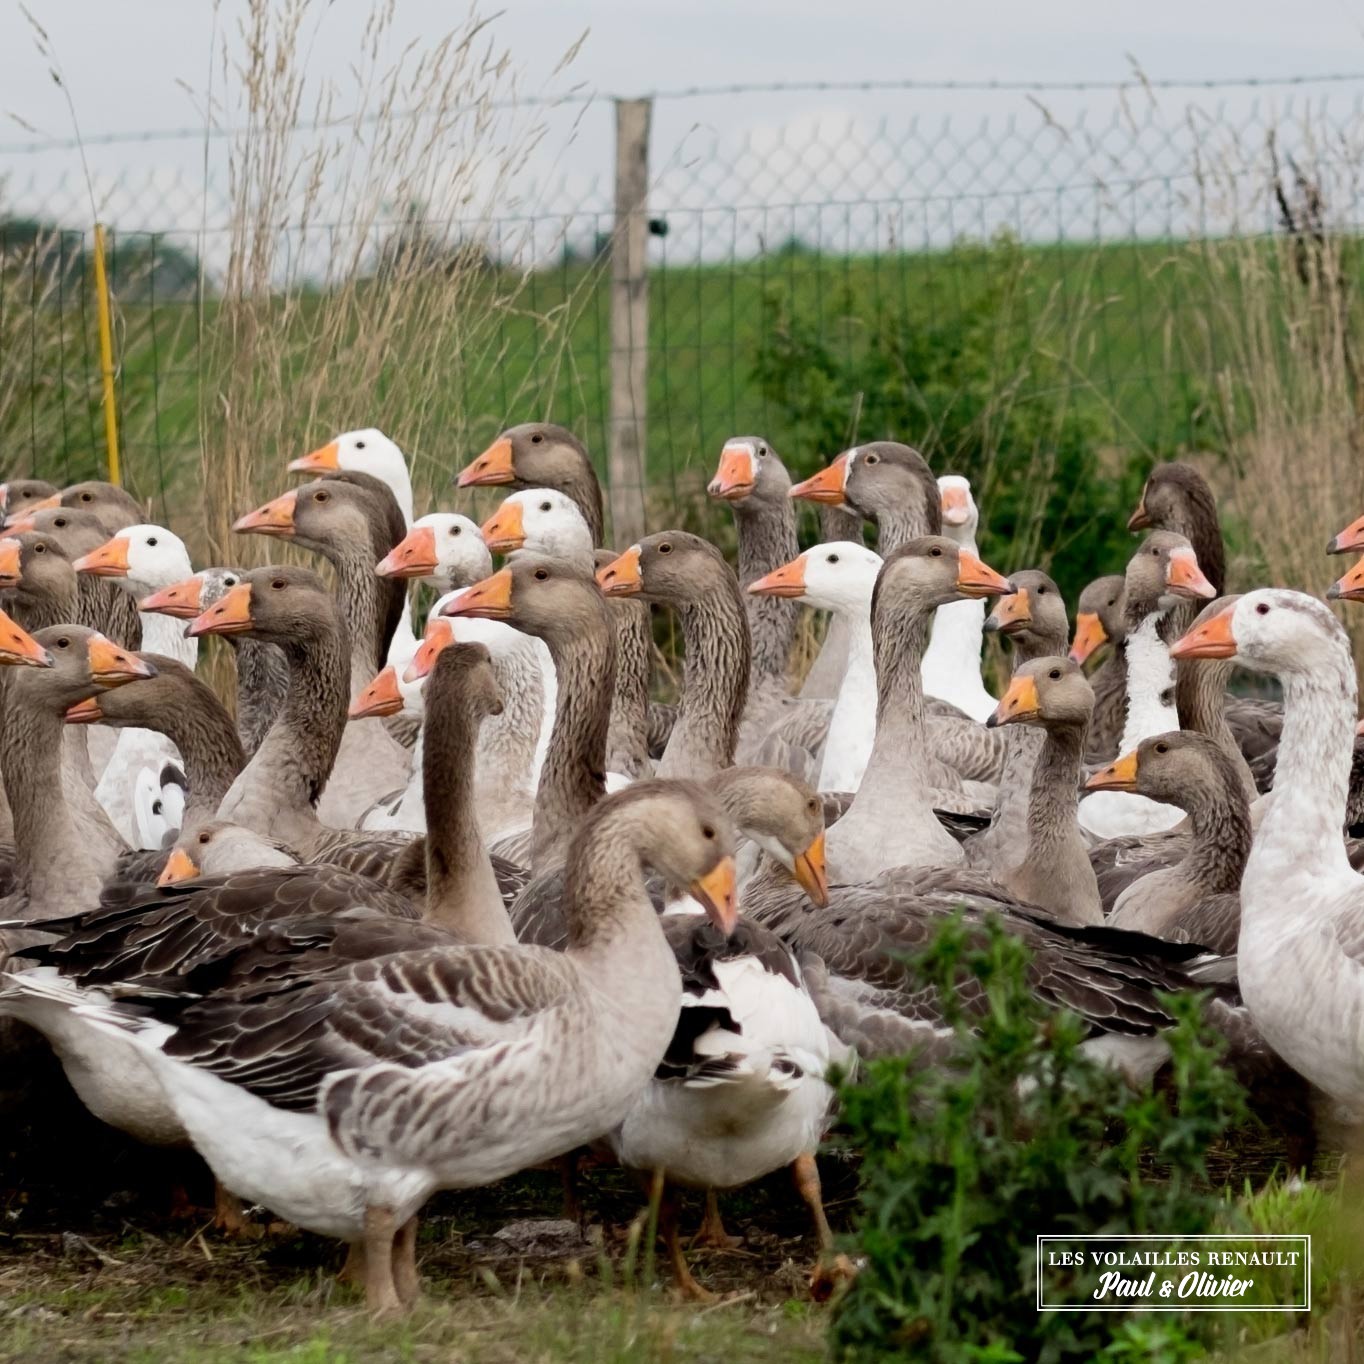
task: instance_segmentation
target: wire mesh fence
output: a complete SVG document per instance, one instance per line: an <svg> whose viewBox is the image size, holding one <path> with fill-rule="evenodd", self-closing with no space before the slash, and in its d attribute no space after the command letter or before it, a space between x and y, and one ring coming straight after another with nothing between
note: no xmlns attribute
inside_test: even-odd
<svg viewBox="0 0 1364 1364"><path fill-rule="evenodd" d="M1252 369L1294 364L1293 292L1319 310L1327 293L1349 332L1364 134L1364 76L1169 91L1139 80L1120 87L745 89L655 97L648 175L647 336L612 338L610 256L620 225L609 196L613 154L609 100L551 104L538 150L475 212L471 196L356 205L354 186L324 181L280 199L244 246L250 200L232 180L233 133L28 144L0 149L0 452L4 470L65 482L97 474L105 463L89 245L94 220L109 225L125 479L163 515L211 475L220 423L248 443L252 401L295 397L299 443L353 426L382 425L415 455L419 479L434 488L504 423L544 416L579 430L608 475L613 351L647 344L646 461L637 475L650 519L711 523L700 490L721 441L736 431L763 431L799 470L855 439L906 438L998 489L1034 477L1073 541L1098 512L1076 479L1117 477L1135 461L1201 447L1247 406ZM1042 517L1037 497L999 504L1017 536ZM259 337L272 331L289 342L267 356ZM291 451L257 450L273 467Z"/></svg>

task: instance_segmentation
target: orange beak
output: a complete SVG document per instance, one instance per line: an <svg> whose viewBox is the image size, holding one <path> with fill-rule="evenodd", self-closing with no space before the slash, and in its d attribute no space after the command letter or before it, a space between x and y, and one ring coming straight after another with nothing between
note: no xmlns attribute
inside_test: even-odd
<svg viewBox="0 0 1364 1364"><path fill-rule="evenodd" d="M13 535L36 530L36 518L27 511L22 515L14 517L7 517L3 523L3 529Z"/></svg>
<svg viewBox="0 0 1364 1364"><path fill-rule="evenodd" d="M297 494L292 490L237 519L233 526L233 531L241 533L255 533L290 538L295 532L294 518Z"/></svg>
<svg viewBox="0 0 1364 1364"><path fill-rule="evenodd" d="M717 472L708 485L707 490L710 495L724 500L737 501L746 498L753 490L756 480L755 459L753 453L746 444L723 447Z"/></svg>
<svg viewBox="0 0 1364 1364"><path fill-rule="evenodd" d="M707 916L727 938L732 934L737 923L736 867L732 856L726 856L720 860L710 872L691 883L689 890L692 895L704 908Z"/></svg>
<svg viewBox="0 0 1364 1364"><path fill-rule="evenodd" d="M1107 641L1108 637L1097 613L1083 612L1077 614L1074 639L1069 654L1070 659L1078 664L1082 664L1100 647Z"/></svg>
<svg viewBox="0 0 1364 1364"><path fill-rule="evenodd" d="M61 493L55 493L28 505L27 512L32 513L43 510L56 509L61 506Z"/></svg>
<svg viewBox="0 0 1364 1364"><path fill-rule="evenodd" d="M427 624L422 641L404 673L404 681L411 683L426 677L430 674L441 651L454 641L454 631L449 621L442 617Z"/></svg>
<svg viewBox="0 0 1364 1364"><path fill-rule="evenodd" d="M125 537L119 536L111 539L88 554L77 559L73 565L75 571L97 577L125 577L129 570L129 540Z"/></svg>
<svg viewBox="0 0 1364 1364"><path fill-rule="evenodd" d="M997 601L984 627L987 631L996 631L1004 635L1014 635L1032 625L1028 588L1021 588Z"/></svg>
<svg viewBox="0 0 1364 1364"><path fill-rule="evenodd" d="M1357 738L1360 737L1364 737L1364 719L1361 719L1357 724L1355 732Z"/></svg>
<svg viewBox="0 0 1364 1364"><path fill-rule="evenodd" d="M750 584L747 590L750 594L789 598L797 598L803 596L805 589L805 579L804 575L805 561L803 554Z"/></svg>
<svg viewBox="0 0 1364 1364"><path fill-rule="evenodd" d="M174 618L192 620L201 612L202 580L196 576L164 588L140 600L137 608L144 612L165 614Z"/></svg>
<svg viewBox="0 0 1364 1364"><path fill-rule="evenodd" d="M53 667L53 660L46 650L4 612L0 610L0 665Z"/></svg>
<svg viewBox="0 0 1364 1364"><path fill-rule="evenodd" d="M64 714L64 722L70 724L89 724L98 723L104 718L97 697L90 697L68 707Z"/></svg>
<svg viewBox="0 0 1364 1364"><path fill-rule="evenodd" d="M308 454L289 463L287 467L289 472L300 473L316 473L339 470L339 443L332 441Z"/></svg>
<svg viewBox="0 0 1364 1364"><path fill-rule="evenodd" d="M414 528L375 566L376 575L385 578L414 578L428 576L434 573L439 566L433 527L427 526Z"/></svg>
<svg viewBox="0 0 1364 1364"><path fill-rule="evenodd" d="M1328 554L1349 552L1364 549L1364 515L1354 521L1328 543L1327 550Z"/></svg>
<svg viewBox="0 0 1364 1364"><path fill-rule="evenodd" d="M1199 567L1195 553L1191 548L1180 548L1171 551L1168 560L1166 584L1172 593L1179 596L1212 601L1217 595L1217 591Z"/></svg>
<svg viewBox="0 0 1364 1364"><path fill-rule="evenodd" d="M13 538L0 539L0 588L12 588L18 585L22 579L21 562L21 553L22 547L19 541Z"/></svg>
<svg viewBox="0 0 1364 1364"><path fill-rule="evenodd" d="M458 475L457 486L464 487L501 485L513 482L515 478L512 443L508 437L500 436L487 449Z"/></svg>
<svg viewBox="0 0 1364 1364"><path fill-rule="evenodd" d="M87 655L90 679L100 686L115 686L141 679L157 676L155 667L139 656L118 646L101 634L96 633L89 639Z"/></svg>
<svg viewBox="0 0 1364 1364"><path fill-rule="evenodd" d="M789 497L835 506L845 505L845 487L848 465L848 455L844 453L835 458L830 464L816 474L791 488Z"/></svg>
<svg viewBox="0 0 1364 1364"><path fill-rule="evenodd" d="M495 512L480 527L482 536L490 551L504 554L522 547L526 539L524 525L523 509L520 503L509 500L503 502Z"/></svg>
<svg viewBox="0 0 1364 1364"><path fill-rule="evenodd" d="M618 597L638 595L642 591L643 585L641 570L641 549L635 544L596 572L597 583L607 597Z"/></svg>
<svg viewBox="0 0 1364 1364"><path fill-rule="evenodd" d="M1145 489L1136 508L1129 518L1127 525L1127 529L1132 532L1149 529L1152 524L1150 517L1145 506Z"/></svg>
<svg viewBox="0 0 1364 1364"><path fill-rule="evenodd" d="M158 885L165 886L196 878L199 874L199 868L187 853L178 848L173 850L157 880Z"/></svg>
<svg viewBox="0 0 1364 1364"><path fill-rule="evenodd" d="M1232 629L1232 616L1235 609L1233 605L1193 628L1171 646L1169 655L1175 659L1195 658L1218 659L1235 657L1237 646Z"/></svg>
<svg viewBox="0 0 1364 1364"><path fill-rule="evenodd" d="M969 496L966 489L954 486L950 486L941 490L941 509L943 522L948 525L963 525L969 520L970 512Z"/></svg>
<svg viewBox="0 0 1364 1364"><path fill-rule="evenodd" d="M249 630L253 623L251 615L251 584L239 583L216 602L192 621L187 632L190 638L208 634L227 635L241 633Z"/></svg>
<svg viewBox="0 0 1364 1364"><path fill-rule="evenodd" d="M443 608L442 615L504 620L512 616L512 596L513 578L510 568L505 568L463 590Z"/></svg>
<svg viewBox="0 0 1364 1364"><path fill-rule="evenodd" d="M1012 585L1008 580L966 550L960 550L958 558L958 571L956 589L966 597L979 598L990 596L1008 596L1012 591Z"/></svg>
<svg viewBox="0 0 1364 1364"><path fill-rule="evenodd" d="M387 716L399 713L403 706L403 698L399 689L396 671L393 665L386 665L351 703L348 712L348 719L355 719Z"/></svg>
<svg viewBox="0 0 1364 1364"><path fill-rule="evenodd" d="M1035 679L1030 675L1015 675L992 715L986 721L987 727L993 728L1012 723L1023 723L1040 718L1041 707Z"/></svg>
<svg viewBox="0 0 1364 1364"><path fill-rule="evenodd" d="M814 905L822 908L828 905L828 884L825 848L825 831L821 830L804 851L794 859L794 875Z"/></svg>
<svg viewBox="0 0 1364 1364"><path fill-rule="evenodd" d="M1326 595L1327 599L1351 600L1364 600L1364 559L1361 560L1327 589Z"/></svg>
<svg viewBox="0 0 1364 1364"><path fill-rule="evenodd" d="M1138 752L1134 750L1126 754L1091 777L1085 784L1086 790L1097 791L1103 790L1133 792L1137 789L1138 767Z"/></svg>

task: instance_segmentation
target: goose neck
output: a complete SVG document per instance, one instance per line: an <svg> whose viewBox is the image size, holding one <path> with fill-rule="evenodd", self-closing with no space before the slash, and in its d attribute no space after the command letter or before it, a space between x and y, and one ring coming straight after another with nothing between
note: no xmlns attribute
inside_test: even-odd
<svg viewBox="0 0 1364 1364"><path fill-rule="evenodd" d="M1174 666L1160 631L1162 613L1155 612L1147 615L1129 632L1127 640L1128 699L1127 714L1120 747L1124 753L1133 749L1144 739L1176 727L1178 717L1173 706Z"/></svg>
<svg viewBox="0 0 1364 1364"><path fill-rule="evenodd" d="M186 638L184 622L162 614L138 612L141 625L141 647L143 651L157 653L173 658L191 670L197 666L199 643L198 638Z"/></svg>
<svg viewBox="0 0 1364 1364"><path fill-rule="evenodd" d="M752 653L751 684L770 681L786 686L797 617L797 602L776 596L746 594L749 584L796 558L799 553L794 504L785 498L779 505L758 504L750 508L745 501L734 504L738 531L738 577L750 629Z"/></svg>
<svg viewBox="0 0 1364 1364"><path fill-rule="evenodd" d="M1223 781L1208 781L1188 793L1187 808L1191 833L1190 848L1182 867L1184 878L1209 894L1236 893L1239 889L1253 837L1248 800L1238 786L1230 790Z"/></svg>

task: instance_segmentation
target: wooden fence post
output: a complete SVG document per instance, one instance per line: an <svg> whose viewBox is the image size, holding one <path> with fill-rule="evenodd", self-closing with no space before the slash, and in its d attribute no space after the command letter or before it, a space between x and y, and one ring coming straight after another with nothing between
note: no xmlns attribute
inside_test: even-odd
<svg viewBox="0 0 1364 1364"><path fill-rule="evenodd" d="M616 144L614 222L611 241L610 392L610 434L608 471L613 545L622 550L642 537L646 530L645 504L648 314L647 240L648 141L652 108L651 99L616 100Z"/></svg>

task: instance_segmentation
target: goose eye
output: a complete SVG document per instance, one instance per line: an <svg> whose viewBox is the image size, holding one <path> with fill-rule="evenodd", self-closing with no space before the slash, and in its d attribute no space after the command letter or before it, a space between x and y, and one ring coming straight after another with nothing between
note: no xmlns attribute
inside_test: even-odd
<svg viewBox="0 0 1364 1364"><path fill-rule="evenodd" d="M92 501L92 494L87 492L80 495L83 502L88 502Z"/></svg>
<svg viewBox="0 0 1364 1364"><path fill-rule="evenodd" d="M237 582L236 576L229 575L224 578L224 584L228 587L235 586Z"/></svg>
<svg viewBox="0 0 1364 1364"><path fill-rule="evenodd" d="M827 562L832 564L839 562L839 556L836 554L831 554L827 556Z"/></svg>
<svg viewBox="0 0 1364 1364"><path fill-rule="evenodd" d="M929 551L931 557L942 557L942 551L940 547L934 546Z"/></svg>
<svg viewBox="0 0 1364 1364"><path fill-rule="evenodd" d="M869 465L873 465L879 463L879 454L871 453L864 456L864 462Z"/></svg>
<svg viewBox="0 0 1364 1364"><path fill-rule="evenodd" d="M547 570L543 568L537 568L534 572L534 578L540 581L544 581L549 578L549 574Z"/></svg>
<svg viewBox="0 0 1364 1364"><path fill-rule="evenodd" d="M56 648L65 649L69 647L70 642L68 638L63 637L56 640Z"/></svg>
<svg viewBox="0 0 1364 1364"><path fill-rule="evenodd" d="M1061 671L1057 667L1050 670L1048 675L1051 680L1058 680L1061 676Z"/></svg>
<svg viewBox="0 0 1364 1364"><path fill-rule="evenodd" d="M319 503L326 502L329 498L329 493L320 490L314 494L314 500Z"/></svg>
<svg viewBox="0 0 1364 1364"><path fill-rule="evenodd" d="M661 554L667 554L672 552L672 545L668 542L664 542L658 546L658 552Z"/></svg>
<svg viewBox="0 0 1364 1364"><path fill-rule="evenodd" d="M711 826L707 824L702 826L702 834L705 839L712 840L716 837L715 829Z"/></svg>
<svg viewBox="0 0 1364 1364"><path fill-rule="evenodd" d="M450 528L450 535L457 536L462 533L462 527L455 525Z"/></svg>
<svg viewBox="0 0 1364 1364"><path fill-rule="evenodd" d="M1256 609L1257 613L1263 616L1269 614L1270 607L1266 604L1262 603L1257 605Z"/></svg>
<svg viewBox="0 0 1364 1364"><path fill-rule="evenodd" d="M146 540L146 544L150 547L155 547L158 543L158 539L155 537L150 537Z"/></svg>
<svg viewBox="0 0 1364 1364"><path fill-rule="evenodd" d="M1164 742L1160 742L1155 745L1155 751L1158 753L1163 754L1168 752L1168 745Z"/></svg>
<svg viewBox="0 0 1364 1364"><path fill-rule="evenodd" d="M537 444L542 442L544 438L542 434L536 433L531 436L531 442Z"/></svg>
<svg viewBox="0 0 1364 1364"><path fill-rule="evenodd" d="M287 585L285 580L277 578L271 582L272 588L276 590L283 590Z"/></svg>
<svg viewBox="0 0 1364 1364"><path fill-rule="evenodd" d="M807 811L814 813L818 811L820 807L820 802L813 797L807 800L806 805Z"/></svg>
<svg viewBox="0 0 1364 1364"><path fill-rule="evenodd" d="M54 520L53 524L59 528L65 528L68 524L67 518L59 517Z"/></svg>
<svg viewBox="0 0 1364 1364"><path fill-rule="evenodd" d="M1043 595L1048 591L1047 587L1043 585L1039 585L1036 590L1039 595Z"/></svg>
<svg viewBox="0 0 1364 1364"><path fill-rule="evenodd" d="M202 845L207 845L210 841L211 835L207 832L202 832L198 837L198 842Z"/></svg>
<svg viewBox="0 0 1364 1364"><path fill-rule="evenodd" d="M546 501L539 504L539 510L543 512L549 512L551 509L551 504Z"/></svg>
<svg viewBox="0 0 1364 1364"><path fill-rule="evenodd" d="M758 454L760 458L766 457L768 453L768 448L764 445L760 445L758 449Z"/></svg>
<svg viewBox="0 0 1364 1364"><path fill-rule="evenodd" d="M45 545L39 544L34 546L34 554L40 554L45 553L46 549Z"/></svg>
<svg viewBox="0 0 1364 1364"><path fill-rule="evenodd" d="M362 440L357 440L355 443L355 449L365 449L365 442Z"/></svg>

